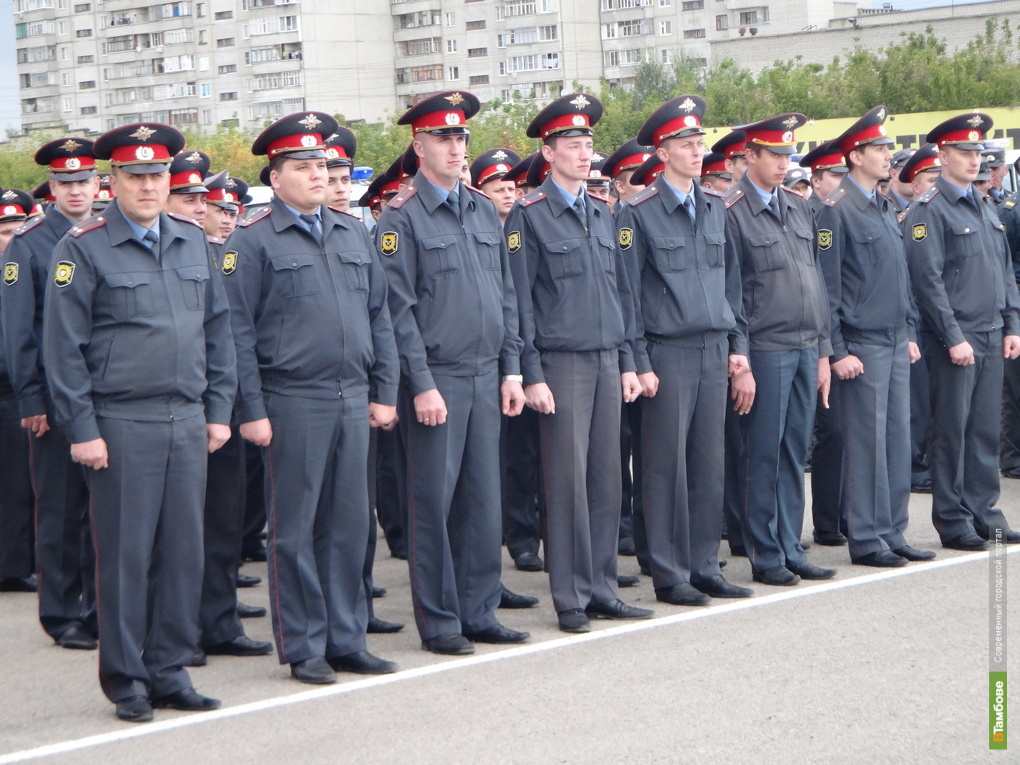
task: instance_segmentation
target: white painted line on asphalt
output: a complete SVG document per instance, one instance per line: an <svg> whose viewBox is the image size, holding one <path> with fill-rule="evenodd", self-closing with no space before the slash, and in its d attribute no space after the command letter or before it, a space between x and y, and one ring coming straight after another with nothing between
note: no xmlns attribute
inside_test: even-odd
<svg viewBox="0 0 1020 765"><path fill-rule="evenodd" d="M972 562L989 561L989 552L976 553L893 569L888 569L843 580L835 579L812 585L787 589L769 595L740 600L647 620L630 622L580 635L574 635L434 664L389 675L377 676L225 708L205 713L189 715L150 724L136 724L124 729L0 755L0 765L21 762L70 752L272 709L405 681L493 662L500 661L622 635L773 604ZM1007 554L1020 554L1020 546L1007 548Z"/></svg>

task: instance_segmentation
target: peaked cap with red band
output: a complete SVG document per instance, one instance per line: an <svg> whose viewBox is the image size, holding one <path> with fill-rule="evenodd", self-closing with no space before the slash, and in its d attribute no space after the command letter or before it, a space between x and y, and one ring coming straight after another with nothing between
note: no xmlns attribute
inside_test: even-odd
<svg viewBox="0 0 1020 765"><path fill-rule="evenodd" d="M134 174L146 174L163 172L168 169L174 156L184 148L185 139L181 132L172 126L158 123L139 123L113 129L102 135L94 144L95 158L109 160L112 167L119 168Z"/></svg>
<svg viewBox="0 0 1020 765"><path fill-rule="evenodd" d="M945 146L954 146L962 150L973 150L984 151L983 142L987 131L991 129L993 122L991 117L985 114L976 112L957 116L945 121L930 131L926 137L927 142L936 144L940 149Z"/></svg>
<svg viewBox="0 0 1020 765"><path fill-rule="evenodd" d="M907 161L899 172L899 180L904 183L910 183L919 174L923 172L941 172L941 164L938 156L939 148L936 144L927 143L917 150Z"/></svg>
<svg viewBox="0 0 1020 765"><path fill-rule="evenodd" d="M470 173L473 185L477 188L490 181L503 179L506 175L521 159L517 153L509 149L503 148L497 148L482 153L473 161L470 167Z"/></svg>
<svg viewBox="0 0 1020 765"><path fill-rule="evenodd" d="M895 142L888 137L884 125L888 115L888 109L883 105L872 108L867 114L862 117L833 142L845 157L854 149L866 145L891 145Z"/></svg>
<svg viewBox="0 0 1020 765"><path fill-rule="evenodd" d="M839 138L821 143L801 158L798 164L802 167L809 168L813 172L828 171L839 174L844 174L848 172L845 158L838 145Z"/></svg>
<svg viewBox="0 0 1020 765"><path fill-rule="evenodd" d="M529 125L526 132L528 137L541 139L545 141L552 137L593 136L592 128L601 118L603 111L603 105L596 97L586 94L574 93L559 97L539 112Z"/></svg>
<svg viewBox="0 0 1020 765"><path fill-rule="evenodd" d="M741 130L734 130L715 143L711 148L711 152L722 153L726 159L732 159L736 157L743 157L745 150L745 133Z"/></svg>
<svg viewBox="0 0 1020 765"><path fill-rule="evenodd" d="M440 93L422 100L413 106L398 119L398 125L411 125L413 135L423 132L435 135L468 135L467 121L479 111L480 103L475 95L462 91Z"/></svg>
<svg viewBox="0 0 1020 765"><path fill-rule="evenodd" d="M529 185L527 179L529 170L532 165L540 155L536 152L520 160L515 164L504 174L503 179L514 182L517 188L522 188Z"/></svg>
<svg viewBox="0 0 1020 765"><path fill-rule="evenodd" d="M665 169L665 164L653 152L645 162L635 170L630 180L630 184L636 186L646 186L651 184Z"/></svg>
<svg viewBox="0 0 1020 765"><path fill-rule="evenodd" d="M639 167L654 151L652 147L642 144L636 138L628 141L611 153L604 163L602 170L605 175L611 178L615 178L621 173L627 170L633 170Z"/></svg>
<svg viewBox="0 0 1020 765"><path fill-rule="evenodd" d="M742 130L745 134L745 147L752 144L763 147L776 154L796 154L795 130L808 122L806 116L798 113L788 113L743 126L737 126L733 130Z"/></svg>
<svg viewBox="0 0 1020 765"><path fill-rule="evenodd" d="M702 120L707 108L706 100L696 95L685 95L670 100L654 112L645 122L638 134L637 139L640 143L657 147L664 141L670 138L675 138L702 135L706 132L702 126Z"/></svg>
<svg viewBox="0 0 1020 765"><path fill-rule="evenodd" d="M348 166L352 166L357 147L357 140L355 134L347 128L340 126L334 135L327 139L324 144L328 168Z"/></svg>
<svg viewBox="0 0 1020 765"><path fill-rule="evenodd" d="M26 219L32 212L35 205L33 197L27 192L20 189L6 189L0 195L0 222L18 221Z"/></svg>
<svg viewBox="0 0 1020 765"><path fill-rule="evenodd" d="M186 149L174 156L170 168L170 193L182 194L207 193L208 189L203 181L210 168L210 158L204 152Z"/></svg>
<svg viewBox="0 0 1020 765"><path fill-rule="evenodd" d="M34 158L37 164L49 167L51 179L67 182L86 180L96 173L96 164L94 152L94 142L87 139L68 137L49 142L38 149Z"/></svg>
<svg viewBox="0 0 1020 765"><path fill-rule="evenodd" d="M725 180L732 180L732 175L730 171L726 169L725 162L725 156L719 152L710 152L704 155L702 165L701 177L712 176L716 176Z"/></svg>
<svg viewBox="0 0 1020 765"><path fill-rule="evenodd" d="M334 117L322 112L300 112L279 119L264 130L254 142L251 149L253 155L259 156L266 155L271 159L277 156L284 156L294 159L326 159L324 138L332 135L337 132L339 125Z"/></svg>

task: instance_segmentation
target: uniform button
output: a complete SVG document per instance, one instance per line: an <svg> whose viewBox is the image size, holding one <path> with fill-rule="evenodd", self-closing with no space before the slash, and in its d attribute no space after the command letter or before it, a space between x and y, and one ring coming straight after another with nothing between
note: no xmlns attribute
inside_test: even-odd
<svg viewBox="0 0 1020 765"><path fill-rule="evenodd" d="M127 282L128 286L133 286L134 282L133 281L129 281Z"/></svg>
<svg viewBox="0 0 1020 765"><path fill-rule="evenodd" d="M964 229L964 233L968 233L970 232L970 228L969 227Z"/></svg>
<svg viewBox="0 0 1020 765"><path fill-rule="evenodd" d="M360 265L362 262L360 258L357 258L355 262Z"/></svg>

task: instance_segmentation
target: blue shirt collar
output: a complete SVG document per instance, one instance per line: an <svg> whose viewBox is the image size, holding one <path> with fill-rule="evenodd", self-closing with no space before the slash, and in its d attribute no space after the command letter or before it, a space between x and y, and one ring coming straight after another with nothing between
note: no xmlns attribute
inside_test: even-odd
<svg viewBox="0 0 1020 765"><path fill-rule="evenodd" d="M303 213L287 204L283 203L284 207L292 213L300 225L304 226L305 224L300 217ZM321 225L321 208L317 208L313 213L308 213L314 215Z"/></svg>
<svg viewBox="0 0 1020 765"><path fill-rule="evenodd" d="M664 184L670 188L676 196L681 206L685 204L687 198L690 196L696 205L696 198L694 195L694 181L692 180L691 192L684 192L672 184L668 182L665 177L661 176Z"/></svg>
<svg viewBox="0 0 1020 765"><path fill-rule="evenodd" d="M125 215L124 218L128 225L134 237L146 247L151 249L151 244L144 239L145 234L151 230L158 236L160 235L159 219L158 218L151 228L146 228L136 223Z"/></svg>
<svg viewBox="0 0 1020 765"><path fill-rule="evenodd" d="M748 180L753 189L758 193L760 197L767 206L770 205L771 200L773 197L778 195L778 187L770 191L766 191L749 179Z"/></svg>
<svg viewBox="0 0 1020 765"><path fill-rule="evenodd" d="M562 195L569 207L573 207L577 198L581 195L576 192L573 193L565 189L555 182L555 180L551 180L553 184ZM551 174L549 179L552 179Z"/></svg>
<svg viewBox="0 0 1020 765"><path fill-rule="evenodd" d="M863 187L860 183L856 181L850 173L846 173L846 178L860 191L862 195L870 201L874 200L876 196L876 190L872 189L870 192Z"/></svg>
<svg viewBox="0 0 1020 765"><path fill-rule="evenodd" d="M459 193L460 186L461 184L459 180L454 188L449 190L437 185L423 175L422 176L435 190L443 202L447 201L450 193L456 191Z"/></svg>

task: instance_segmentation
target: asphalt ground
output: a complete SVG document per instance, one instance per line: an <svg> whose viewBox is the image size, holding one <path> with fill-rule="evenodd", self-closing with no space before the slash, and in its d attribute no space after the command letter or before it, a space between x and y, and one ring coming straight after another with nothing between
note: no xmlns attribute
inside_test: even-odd
<svg viewBox="0 0 1020 765"><path fill-rule="evenodd" d="M95 653L57 649L37 626L34 595L0 594L0 764L28 760L46 763L624 763L946 763L1017 762L1008 751L988 751L988 674L990 663L991 555L942 550L930 521L930 497L913 495L908 539L914 546L938 550L938 560L889 571L851 566L846 548L811 547L810 561L839 569L836 579L781 589L752 583L747 559L731 559L724 573L730 581L755 588L755 598L694 609L657 604L649 578L622 593L625 602L656 608L656 619L642 622L594 621L591 634L569 637L558 631L544 574L518 572L506 556L503 581L512 589L542 598L537 609L498 612L504 624L532 632L531 644L512 648L479 645L475 656L449 659L422 651L412 618L406 564L391 557L381 543L375 581L390 592L375 602L378 617L407 624L402 634L369 636L369 650L400 663L400 673L379 678L341 674L338 684L318 689L296 683L274 657L210 657L208 666L191 670L198 691L223 700L223 709L203 715L157 710L155 723L141 725L118 722L98 686ZM1020 481L1003 480L1002 507L1014 527L1020 527ZM1020 602L1020 558L1007 556L1007 614ZM244 621L250 637L271 641L269 618ZM269 605L266 584L240 592L246 603ZM638 574L635 558L621 558L620 573ZM265 564L245 564L246 573L265 575Z"/></svg>

